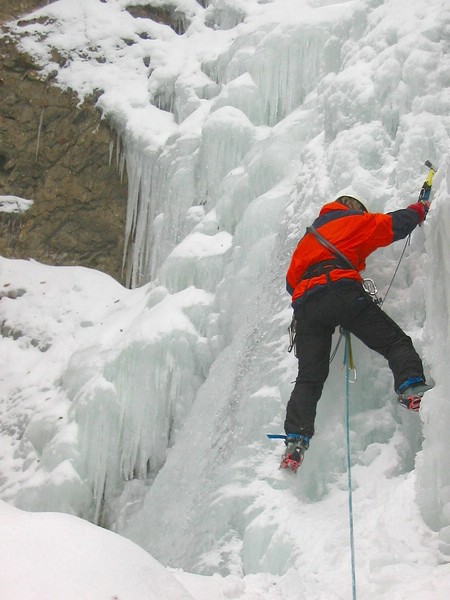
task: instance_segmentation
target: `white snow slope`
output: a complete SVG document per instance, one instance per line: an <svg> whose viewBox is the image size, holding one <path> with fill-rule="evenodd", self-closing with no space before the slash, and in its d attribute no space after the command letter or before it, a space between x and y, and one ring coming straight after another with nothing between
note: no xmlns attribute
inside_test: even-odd
<svg viewBox="0 0 450 600"><path fill-rule="evenodd" d="M54 268L28 261L0 260L0 514L3 532L0 543L0 588L8 600L79 598L124 598L274 600L337 600L356 597L366 600L443 600L450 597L450 372L448 368L450 325L450 155L450 8L444 0L357 0L335 3L329 0L58 0L10 26L10 34L63 87L98 96L98 107L119 131L114 157L120 170L125 164L129 183L126 269L130 290L103 274L82 268ZM352 589L348 510L343 352L340 348L319 404L316 434L298 476L277 469L282 445L266 440L266 433L281 432L285 407L296 373L296 359L286 351L291 310L283 282L291 251L322 205L350 188L374 211L389 211L413 203L427 174L425 159L437 166L429 218L413 235L383 308L410 334L436 387L425 396L419 416L398 408L386 362L354 341L358 377L350 392L350 429L353 488L356 589ZM384 297L404 246L401 242L373 254L366 269ZM172 11L178 29L131 15L126 6L150 5ZM71 515L102 525L142 546L90 525ZM126 582L116 556L123 556ZM64 573L64 589L54 572ZM44 112L41 143L46 144Z"/></svg>

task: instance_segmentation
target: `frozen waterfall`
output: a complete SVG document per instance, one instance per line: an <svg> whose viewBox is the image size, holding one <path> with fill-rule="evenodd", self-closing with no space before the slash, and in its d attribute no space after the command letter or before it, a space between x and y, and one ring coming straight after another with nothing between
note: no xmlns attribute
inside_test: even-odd
<svg viewBox="0 0 450 600"><path fill-rule="evenodd" d="M266 433L280 431L296 368L295 358L286 352L290 308L283 282L291 251L324 202L351 187L373 211L390 211L415 201L426 174L425 159L437 165L432 207L425 225L415 232L384 308L411 336L437 386L426 395L420 417L397 409L390 372L382 359L355 342L358 379L351 391L351 429L355 514L361 583L367 598L381 597L393 577L386 564L411 573L412 566L440 552L446 562L450 553L450 501L448 376L450 283L449 248L449 97L448 10L440 0L358 0L339 3L323 0L210 0L170 0L190 24L183 35L123 12L126 1L83 1L83 23L75 7L62 0L40 10L51 18L45 25L23 21L16 26L24 48L51 68L50 47L72 53L72 62L58 72L58 82L86 95L102 83L99 106L115 124L121 137L129 185L125 267L131 291L98 274L64 270L63 278L44 266L46 282L57 296L71 300L56 316L56 301L41 295L42 272L25 266L23 275L8 261L2 261L2 273L13 280L16 298L2 298L2 332L18 363L27 365L29 351L37 365L54 364L41 382L27 374L23 384L8 387L5 409L3 498L23 509L68 511L107 526L139 543L162 563L199 573L242 576L265 573L297 581L300 597L334 598L334 581L348 571L345 456L344 381L340 355L335 359L319 408L316 433L299 477L288 480L278 469L280 447L265 439ZM367 272L385 294L402 249L396 244L370 257ZM40 328L23 316L35 306L47 320ZM85 48L86 30L98 43L95 50ZM333 562L334 576L324 574L321 565ZM2 364L4 378L15 376L11 366Z"/></svg>

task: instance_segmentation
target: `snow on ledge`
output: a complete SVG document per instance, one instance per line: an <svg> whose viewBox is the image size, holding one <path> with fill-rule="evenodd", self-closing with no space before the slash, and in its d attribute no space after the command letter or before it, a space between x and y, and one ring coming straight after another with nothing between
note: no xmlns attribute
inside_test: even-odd
<svg viewBox="0 0 450 600"><path fill-rule="evenodd" d="M0 212L7 213L13 213L18 214L26 212L34 203L34 201L15 196L9 195L0 195Z"/></svg>

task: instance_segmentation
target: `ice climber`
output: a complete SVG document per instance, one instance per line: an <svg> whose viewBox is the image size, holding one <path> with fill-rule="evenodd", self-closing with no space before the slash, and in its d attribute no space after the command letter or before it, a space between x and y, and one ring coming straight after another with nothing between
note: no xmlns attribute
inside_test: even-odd
<svg viewBox="0 0 450 600"><path fill-rule="evenodd" d="M362 202L352 196L340 196L334 201L323 206L318 217L299 242L293 254L287 274L287 290L291 294L295 320L295 343L298 362L298 375L287 406L285 424L286 448L281 465L296 471L313 436L317 404L321 396L324 383L328 376L332 336L336 327L340 326L358 338L371 349L385 357L394 376L394 385L399 404L417 412L424 391L430 388L425 382L422 361L413 346L411 339L380 307L364 289L360 271L365 270L365 260L374 250L406 237L425 220L429 207L429 202L421 200L403 209L385 214L368 212Z"/></svg>

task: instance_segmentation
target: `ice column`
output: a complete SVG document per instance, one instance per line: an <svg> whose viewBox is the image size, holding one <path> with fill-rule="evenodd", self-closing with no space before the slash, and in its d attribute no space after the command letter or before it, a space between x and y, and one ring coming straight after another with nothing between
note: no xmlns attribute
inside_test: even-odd
<svg viewBox="0 0 450 600"><path fill-rule="evenodd" d="M179 138L172 146L167 146L164 150L142 148L138 142L128 139L126 143L126 157L129 185L125 249L126 281L133 287L153 279L160 265L169 252L183 236L186 213L188 208L196 203L194 179L194 166L191 156L196 151L198 143L196 138Z"/></svg>
<svg viewBox="0 0 450 600"><path fill-rule="evenodd" d="M450 353L450 260L449 256L450 238L450 205L448 201L450 194L450 173L448 155L442 162L436 178L434 199L427 229L428 280L426 297L427 303L427 353L432 366L432 373L437 383L436 387L427 393L422 403L422 411L424 439L423 450L417 461L417 488L419 504L426 522L439 533L442 541L441 550L450 555L450 442L448 434L448 424L450 420L450 406L449 402L450 376L448 366L448 357Z"/></svg>

